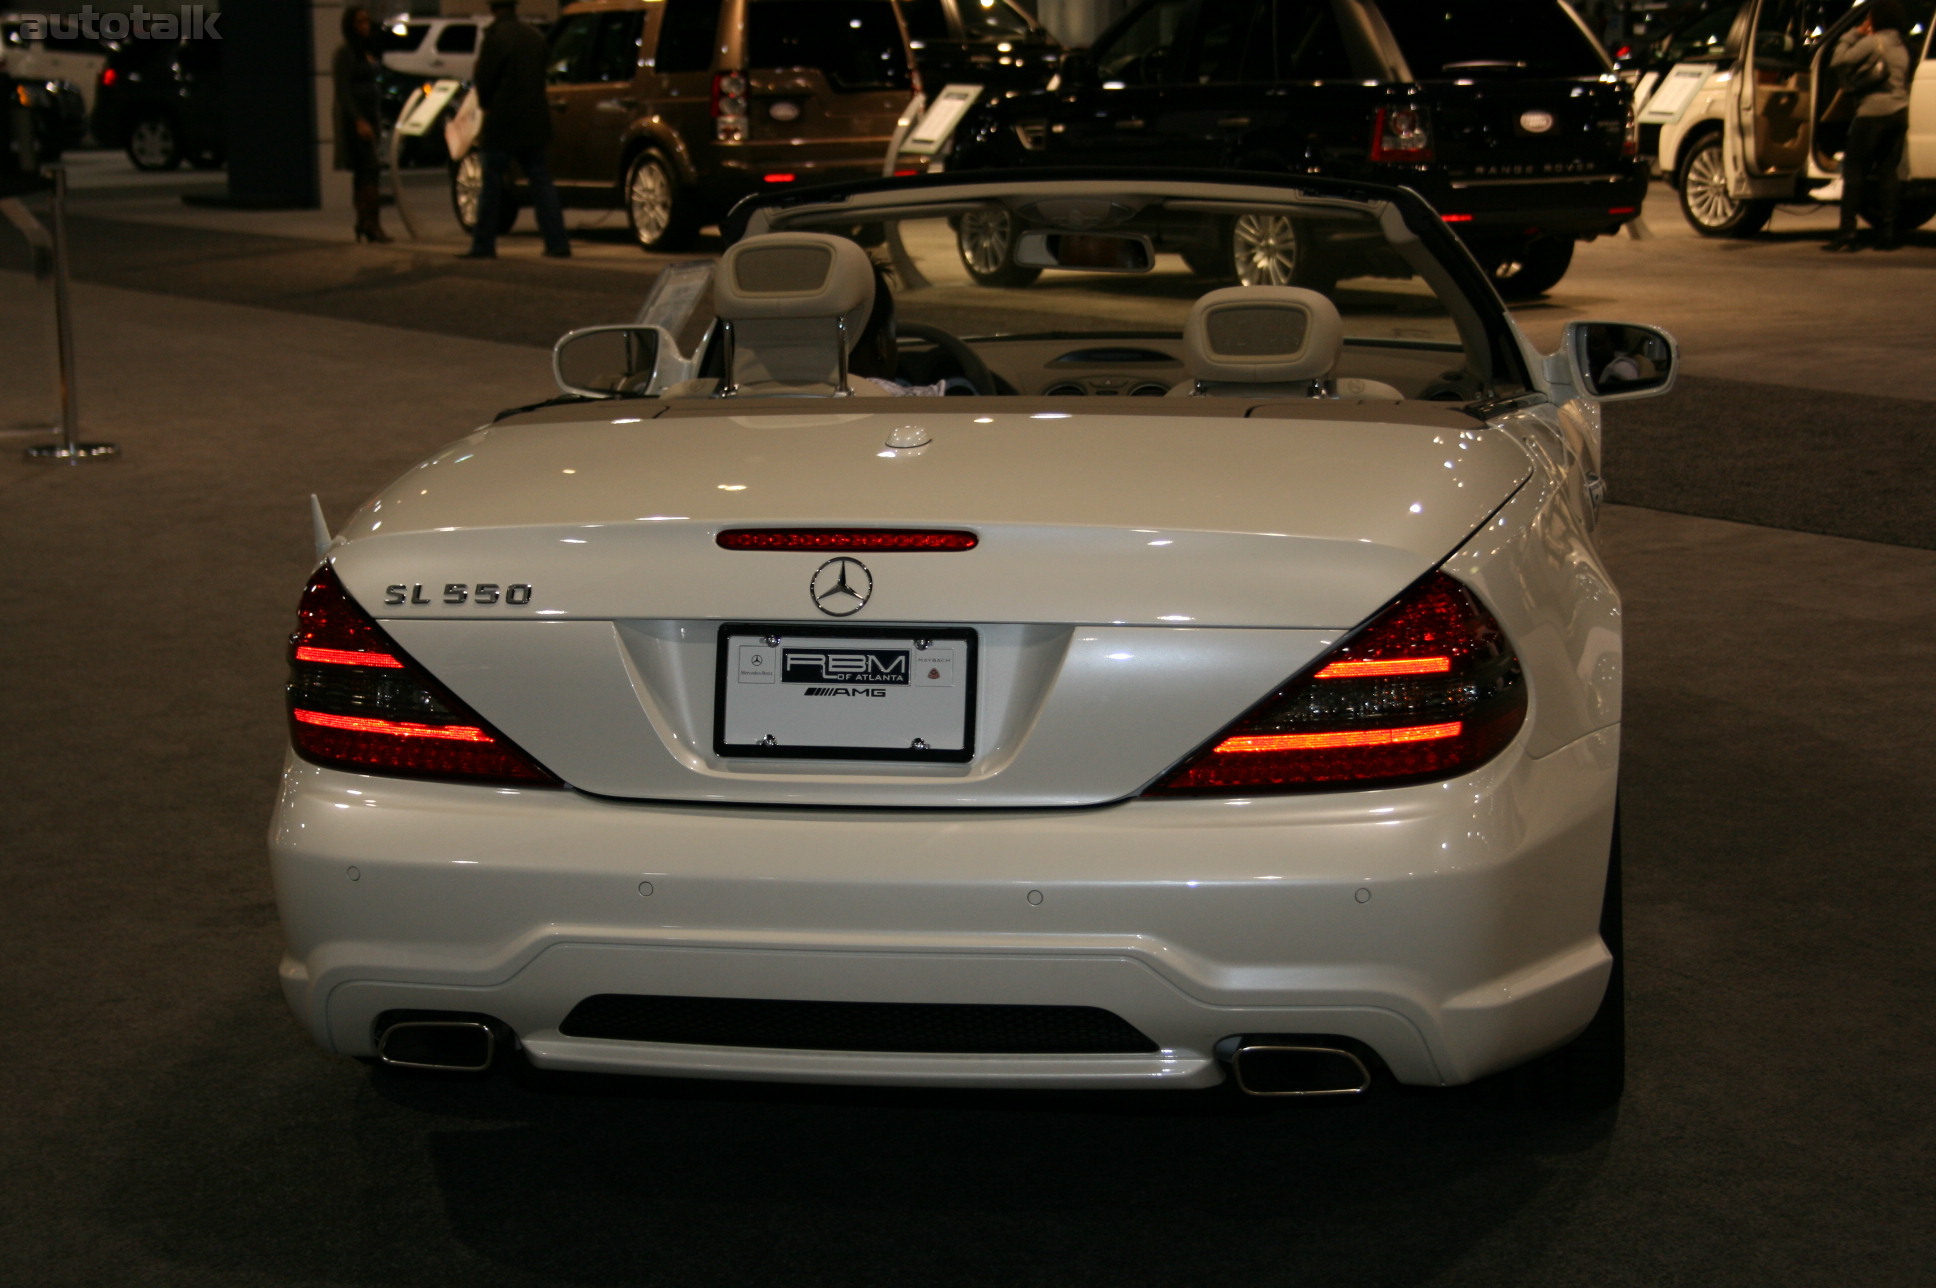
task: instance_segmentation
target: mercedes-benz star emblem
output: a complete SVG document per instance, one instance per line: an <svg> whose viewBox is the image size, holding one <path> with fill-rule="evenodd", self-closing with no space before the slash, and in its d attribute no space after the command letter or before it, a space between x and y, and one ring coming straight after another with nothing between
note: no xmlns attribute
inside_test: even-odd
<svg viewBox="0 0 1936 1288"><path fill-rule="evenodd" d="M871 596L873 585L871 573L859 560L849 557L836 557L821 565L810 582L810 594L814 604L823 613L838 617L851 616L865 606Z"/></svg>

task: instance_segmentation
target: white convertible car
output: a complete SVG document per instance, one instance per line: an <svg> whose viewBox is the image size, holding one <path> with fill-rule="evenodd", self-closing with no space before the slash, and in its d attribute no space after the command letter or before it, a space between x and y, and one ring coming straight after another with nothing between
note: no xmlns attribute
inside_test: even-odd
<svg viewBox="0 0 1936 1288"><path fill-rule="evenodd" d="M796 191L741 205L722 260L670 269L641 323L572 333L554 355L563 398L502 417L420 462L328 534L290 645L290 750L270 839L289 1004L328 1050L417 1068L482 1069L513 1052L542 1069L816 1082L1065 1088L1238 1087L1257 1094L1355 1094L1381 1081L1447 1086L1527 1065L1511 1083L1588 1106L1618 1097L1623 1065L1616 810L1623 668L1620 600L1594 548L1602 400L1665 392L1674 376L1673 340L1650 327L1574 322L1559 353L1534 352L1462 246L1413 194L1313 179L1012 172ZM1192 275L1172 248L1202 241L1207 220L1258 248L1260 286L1227 286ZM957 258L962 221L1007 228L1012 285L978 286Z"/></svg>

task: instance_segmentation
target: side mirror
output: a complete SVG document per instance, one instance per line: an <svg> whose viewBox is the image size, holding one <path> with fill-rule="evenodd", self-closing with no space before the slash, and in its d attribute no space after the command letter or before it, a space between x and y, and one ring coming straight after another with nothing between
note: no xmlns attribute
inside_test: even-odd
<svg viewBox="0 0 1936 1288"><path fill-rule="evenodd" d="M669 333L657 326L627 324L589 327L571 331L555 343L552 362L555 381L564 393L596 398L654 394L689 377L690 362L680 354Z"/></svg>
<svg viewBox="0 0 1936 1288"><path fill-rule="evenodd" d="M1577 321L1567 324L1562 336L1562 354L1572 371L1574 387L1603 402L1655 396L1668 392L1674 385L1678 364L1678 344L1668 332L1651 326L1601 321Z"/></svg>

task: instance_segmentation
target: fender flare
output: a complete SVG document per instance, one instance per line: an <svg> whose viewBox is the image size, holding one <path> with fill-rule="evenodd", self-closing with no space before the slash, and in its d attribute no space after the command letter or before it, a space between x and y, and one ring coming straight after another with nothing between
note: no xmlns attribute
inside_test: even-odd
<svg viewBox="0 0 1936 1288"><path fill-rule="evenodd" d="M641 153L649 151L658 154L671 164L680 183L688 187L696 186L698 179L697 171L689 152L676 133L655 120L639 122L624 144L620 171L613 179L615 193L622 207L626 179L635 160Z"/></svg>
<svg viewBox="0 0 1936 1288"><path fill-rule="evenodd" d="M1671 162L1665 155L1659 158L1662 174L1672 189L1679 190L1681 162L1698 141L1710 134L1725 135L1725 121L1720 118L1704 118L1680 133L1676 141L1676 150Z"/></svg>

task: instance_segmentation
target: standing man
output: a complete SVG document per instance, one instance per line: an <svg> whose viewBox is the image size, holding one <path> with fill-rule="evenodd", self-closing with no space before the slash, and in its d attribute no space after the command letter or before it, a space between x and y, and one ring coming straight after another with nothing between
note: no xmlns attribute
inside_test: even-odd
<svg viewBox="0 0 1936 1288"><path fill-rule="evenodd" d="M1859 99L1850 128L1842 165L1843 186L1838 234L1821 248L1830 252L1847 252L1859 249L1857 218L1871 204L1877 225L1876 249L1888 251L1899 249L1900 168L1908 129L1910 57L1902 35L1909 25L1902 0L1874 0L1862 21L1842 36L1829 61L1845 78L1845 88Z"/></svg>
<svg viewBox="0 0 1936 1288"><path fill-rule="evenodd" d="M486 29L475 66L474 82L484 117L477 145L481 156L483 176L471 249L460 258L494 259L502 190L512 162L524 172L545 245L544 255L563 258L571 254L564 225L560 200L549 172L547 153L552 134L551 114L546 97L547 45L539 32L516 17L516 0L492 0L493 23Z"/></svg>

